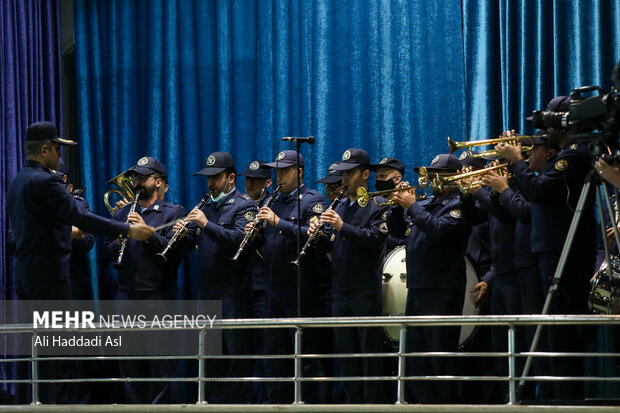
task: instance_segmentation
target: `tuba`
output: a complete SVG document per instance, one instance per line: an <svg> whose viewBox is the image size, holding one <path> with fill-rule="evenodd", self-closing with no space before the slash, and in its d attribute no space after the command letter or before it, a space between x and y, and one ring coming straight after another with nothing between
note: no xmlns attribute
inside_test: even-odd
<svg viewBox="0 0 620 413"><path fill-rule="evenodd" d="M107 191L104 195L104 202L111 215L114 215L114 207L110 204L109 199L110 194L115 193L128 200L131 202L133 202L135 198L135 193L133 185L131 178L131 169L128 169L107 182L108 184L112 184L116 185L119 189L114 188Z"/></svg>

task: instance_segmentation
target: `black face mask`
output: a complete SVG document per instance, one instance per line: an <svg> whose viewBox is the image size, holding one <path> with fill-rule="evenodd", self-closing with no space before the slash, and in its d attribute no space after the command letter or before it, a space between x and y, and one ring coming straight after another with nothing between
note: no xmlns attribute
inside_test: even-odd
<svg viewBox="0 0 620 413"><path fill-rule="evenodd" d="M382 180L377 180L375 184L375 187L377 191L381 191L393 189L397 186L396 185L393 180L394 179L387 179L389 180L380 181Z"/></svg>

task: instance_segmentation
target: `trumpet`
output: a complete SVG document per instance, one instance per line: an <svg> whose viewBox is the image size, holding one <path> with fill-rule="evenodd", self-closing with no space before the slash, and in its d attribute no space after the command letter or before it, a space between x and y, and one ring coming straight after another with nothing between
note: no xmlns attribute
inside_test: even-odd
<svg viewBox="0 0 620 413"><path fill-rule="evenodd" d="M122 268L122 262L124 254L127 244L128 238L123 238L122 242L117 260L113 266L114 268L118 270ZM135 212L136 207L138 203L141 190L139 187L136 191L135 198L130 208L128 215ZM127 223L129 222L129 218L127 218Z"/></svg>
<svg viewBox="0 0 620 413"><path fill-rule="evenodd" d="M256 216L253 221L253 226L251 230L246 233L237 251L231 260L237 262L240 256L249 242L251 240L258 229L259 220ZM269 207L276 197L279 192L281 185L278 185L273 192L264 205L264 206Z"/></svg>
<svg viewBox="0 0 620 413"><path fill-rule="evenodd" d="M499 170L500 175L502 175L502 169L507 167L508 163L504 163L474 171L448 176L443 176L437 175L430 183L431 186L440 190L456 187L462 191L466 191L478 188L484 186L480 178L491 171ZM467 186L464 185L462 181L469 178L478 178ZM509 173L507 177L511 177Z"/></svg>
<svg viewBox="0 0 620 413"><path fill-rule="evenodd" d="M116 185L119 189L111 189L107 191L104 195L104 202L111 215L114 215L115 210L113 206L109 203L109 197L112 193L116 193L122 197L127 199L131 202L134 202L135 196L135 190L131 178L131 171L132 170L128 169L110 180L107 183Z"/></svg>
<svg viewBox="0 0 620 413"><path fill-rule="evenodd" d="M156 254L156 258L158 262L163 264L167 262L167 255L169 251L179 238L183 231L189 223L189 221L186 221L179 230L175 232L162 252ZM211 196L212 192L208 191L194 208L201 209Z"/></svg>
<svg viewBox="0 0 620 413"><path fill-rule="evenodd" d="M476 140L460 142L455 142L448 137L447 139L451 154L460 149L467 149L470 157L482 157L495 156L500 154L495 150L488 150L478 154L474 154L472 151L472 147L491 145L495 145L501 143L514 143L524 141L530 141L531 145L522 147L522 152L527 152L533 149L534 145L534 140L537 138L546 138L547 134L535 136L531 135L523 135L511 137L500 138L481 140Z"/></svg>
<svg viewBox="0 0 620 413"><path fill-rule="evenodd" d="M325 224L321 219L319 224L315 230L308 238L306 242L302 248L297 259L291 262L293 264L298 267L300 264L301 258L306 255L308 248L315 242L323 228L324 228ZM342 198L346 190L346 187L343 187L334 200L325 212L332 210L335 206Z"/></svg>
<svg viewBox="0 0 620 413"><path fill-rule="evenodd" d="M375 203L379 206L392 206L396 205L394 201L391 200L387 202L377 202L376 197L384 195L401 191L413 191L417 189L424 189L424 194L416 194L416 199L419 200L426 198L428 195L428 183L424 182L423 184L418 185L379 191L372 192L368 192L364 187L359 187L357 191L358 200L357 201L360 206L363 207L367 206L370 199L373 199Z"/></svg>

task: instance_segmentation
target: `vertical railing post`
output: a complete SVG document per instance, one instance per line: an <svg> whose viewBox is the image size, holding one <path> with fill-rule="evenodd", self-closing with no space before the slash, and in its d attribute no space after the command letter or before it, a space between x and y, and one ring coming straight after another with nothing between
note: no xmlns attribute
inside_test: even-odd
<svg viewBox="0 0 620 413"><path fill-rule="evenodd" d="M297 326L295 334L295 345L294 382L294 404L303 404L302 397L302 382L299 380L302 376L302 358L300 357L302 353L302 341L303 333L301 328Z"/></svg>
<svg viewBox="0 0 620 413"><path fill-rule="evenodd" d="M40 404L39 387L38 378L39 380L39 363L37 359L38 357L38 349L36 345L35 345L38 334L36 331L33 334L31 346L31 351L32 357L31 364L32 372L31 370L32 382L32 405Z"/></svg>
<svg viewBox="0 0 620 413"><path fill-rule="evenodd" d="M516 388L517 384L516 379L516 362L515 335L515 325L509 325L508 334L508 350L509 356L508 361L509 383L509 404L517 404Z"/></svg>
<svg viewBox="0 0 620 413"><path fill-rule="evenodd" d="M205 366L206 361L204 357L206 353L206 330L202 329L199 334L199 356L198 365L199 369L198 376L199 381L198 384L198 400L197 404L207 404L206 400L205 391L205 386L206 384L204 380L206 371Z"/></svg>
<svg viewBox="0 0 620 413"><path fill-rule="evenodd" d="M405 398L405 394L406 382L404 378L406 374L405 370L406 362L406 358L404 355L406 352L406 334L407 328L403 325L400 330L400 335L398 359L398 372L397 395L397 399L396 404L406 404Z"/></svg>

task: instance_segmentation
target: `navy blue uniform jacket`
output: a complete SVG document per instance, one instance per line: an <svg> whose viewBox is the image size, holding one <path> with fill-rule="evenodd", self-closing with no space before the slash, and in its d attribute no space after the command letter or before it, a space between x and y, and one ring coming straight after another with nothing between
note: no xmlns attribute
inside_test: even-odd
<svg viewBox="0 0 620 413"><path fill-rule="evenodd" d="M263 231L264 237L263 260L267 277L272 281L295 280L297 275L297 267L290 262L297 260L297 224L298 220L296 194L284 194L280 193L271 205L271 210L281 219L276 227L267 224ZM307 239L307 231L311 219L317 219L326 208L324 200L321 194L302 185L300 189L301 205L301 232L300 236L301 248ZM301 268L304 273L316 276L316 260L312 258L316 253L315 248L310 248L307 255L301 261Z"/></svg>
<svg viewBox="0 0 620 413"><path fill-rule="evenodd" d="M356 202L351 203L348 197L340 201L334 209L344 221L340 231L334 231L331 235L327 234L332 242L332 287L334 293L362 290L377 290L381 288L382 263L384 257L388 234L386 220L389 208L385 206L378 206L373 202L369 202L366 207L362 207ZM385 202L384 198L377 198L377 202Z"/></svg>
<svg viewBox="0 0 620 413"><path fill-rule="evenodd" d="M407 260L407 289L451 289L464 290L466 281L464 256L471 229L471 222L465 219L461 210L461 203L459 191L453 191L438 197L416 202L410 206L407 212L414 224L408 240L406 252ZM404 237L405 223L401 213L392 213L388 218L388 226L391 234L397 237Z"/></svg>
<svg viewBox="0 0 620 413"><path fill-rule="evenodd" d="M70 277L71 238L71 225L75 226L86 232L116 237L122 234L127 234L130 225L95 215L84 209L67 190L62 178L48 170L36 161L26 160L23 167L9 186L7 194L7 210L11 220L16 243L15 268L16 277L32 282L47 277Z"/></svg>
<svg viewBox="0 0 620 413"><path fill-rule="evenodd" d="M235 188L232 192L216 203L210 198L201 209L209 221L204 229L200 229L196 224L192 223L188 226L188 233L181 241L182 249L189 250L198 245L201 274L201 288L205 291L209 289L222 288L233 286L237 286L243 273L231 260L244 237L244 229L247 223L253 221L257 210L256 204L248 195L242 194Z"/></svg>
<svg viewBox="0 0 620 413"><path fill-rule="evenodd" d="M586 144L576 144L564 149L558 153L556 157L549 161L543 174L536 176L534 172L528 169L528 165L522 160L509 165L510 171L516 178L520 191L525 199L531 203L531 217L532 221L531 244L532 252L561 252L573 214L577 204L586 175L591 168L591 157L590 152ZM593 210L593 198L591 196L583 212L574 242L572 247L591 249L595 242L595 233L596 229Z"/></svg>
<svg viewBox="0 0 620 413"><path fill-rule="evenodd" d="M153 234L146 242L141 242L130 239L127 242L122 261L122 267L119 271L119 291L152 291L163 290L171 292L176 291L176 284L177 270L181 257L173 250L167 255L168 261L164 264L160 264L156 258L156 254L163 251L172 235L172 226ZM163 201L158 199L150 206L143 211L137 206L136 211L143 219L146 224L156 227L187 215L186 210L181 206ZM105 249L110 261L116 261L120 250L120 246L116 239L107 239ZM115 212L114 219L125 223L132 204L128 204Z"/></svg>

